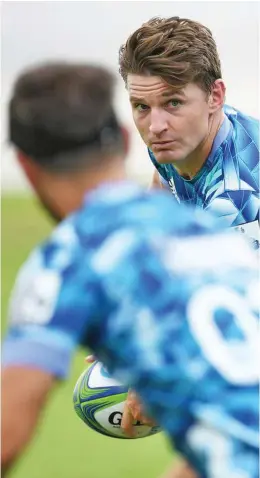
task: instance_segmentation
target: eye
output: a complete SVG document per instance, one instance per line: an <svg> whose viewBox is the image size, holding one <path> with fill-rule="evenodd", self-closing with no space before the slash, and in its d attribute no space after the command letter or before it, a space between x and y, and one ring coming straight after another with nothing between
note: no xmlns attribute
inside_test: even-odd
<svg viewBox="0 0 260 478"><path fill-rule="evenodd" d="M182 104L180 100L176 99L172 99L171 101L170 99L169 105L173 107L174 108L176 108Z"/></svg>
<svg viewBox="0 0 260 478"><path fill-rule="evenodd" d="M141 103L135 103L134 105L134 109L136 109L138 111L143 112L141 111L145 111L150 108L146 105Z"/></svg>

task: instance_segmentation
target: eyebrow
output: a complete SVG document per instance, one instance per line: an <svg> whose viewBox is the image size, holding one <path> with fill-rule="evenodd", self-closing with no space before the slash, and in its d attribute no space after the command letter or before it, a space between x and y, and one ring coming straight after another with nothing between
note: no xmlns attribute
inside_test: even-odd
<svg viewBox="0 0 260 478"><path fill-rule="evenodd" d="M175 96L180 96L184 97L185 95L182 89L177 90L175 89L170 89L172 90L168 90L162 93L163 98L164 97Z"/></svg>
<svg viewBox="0 0 260 478"><path fill-rule="evenodd" d="M183 91L181 90L175 90L173 89L171 90L166 91L161 94L162 97L167 98L174 96L186 97ZM130 102L138 102L145 101L145 97L142 96L138 97L134 96L130 96Z"/></svg>
<svg viewBox="0 0 260 478"><path fill-rule="evenodd" d="M140 96L130 95L130 101L144 101L145 99L145 97L144 96Z"/></svg>

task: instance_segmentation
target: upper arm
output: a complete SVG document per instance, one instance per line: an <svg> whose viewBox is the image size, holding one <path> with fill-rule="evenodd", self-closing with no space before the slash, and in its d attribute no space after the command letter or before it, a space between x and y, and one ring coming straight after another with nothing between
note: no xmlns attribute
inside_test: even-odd
<svg viewBox="0 0 260 478"><path fill-rule="evenodd" d="M16 366L38 369L57 378L64 378L68 376L72 357L77 346L82 342L95 311L96 298L92 280L89 273L84 255L78 247L69 246L67 250L50 242L49 246L44 249L40 249L33 253L18 276L11 299L9 311L9 326L3 345L3 367Z"/></svg>
<svg viewBox="0 0 260 478"><path fill-rule="evenodd" d="M3 368L14 366L34 368L60 378L66 376L71 356L76 344L72 333L66 330L67 319L65 315L58 325L54 319L58 307L58 302L64 286L61 272L46 266L42 250L36 250L31 255L18 274L9 304L8 325L7 333L3 343Z"/></svg>

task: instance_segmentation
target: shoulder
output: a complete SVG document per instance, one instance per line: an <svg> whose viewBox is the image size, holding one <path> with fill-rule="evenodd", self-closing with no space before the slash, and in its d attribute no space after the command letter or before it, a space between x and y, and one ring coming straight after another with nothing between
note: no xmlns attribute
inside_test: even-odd
<svg viewBox="0 0 260 478"><path fill-rule="evenodd" d="M40 271L47 270L61 273L69 264L72 261L80 247L79 239L76 232L73 218L67 221L65 221L55 228L46 240L33 249L26 260L21 267L17 277L23 277L24 280L29 277L37 275Z"/></svg>
<svg viewBox="0 0 260 478"><path fill-rule="evenodd" d="M246 114L239 110L225 104L224 111L227 116L232 124L236 134L235 135L236 141L240 144L245 147L248 143L254 142L257 147L259 152L259 121L258 119Z"/></svg>
<svg viewBox="0 0 260 478"><path fill-rule="evenodd" d="M68 278L73 276L80 266L81 262L82 250L74 226L74 220L69 220L58 226L46 240L32 251L18 272L11 296L9 308L9 320L11 325L28 323L47 324L52 316L57 305L58 299L63 292L64 284L68 282Z"/></svg>
<svg viewBox="0 0 260 478"><path fill-rule="evenodd" d="M229 117L230 120L235 119L236 119L242 122L244 121L245 122L251 123L255 125L259 125L259 119L256 118L243 112L240 110L232 106L225 104L224 106L224 110L225 114Z"/></svg>

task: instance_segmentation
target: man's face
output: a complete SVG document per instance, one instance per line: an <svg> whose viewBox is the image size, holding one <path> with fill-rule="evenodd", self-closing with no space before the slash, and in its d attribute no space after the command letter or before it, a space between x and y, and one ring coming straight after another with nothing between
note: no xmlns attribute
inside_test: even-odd
<svg viewBox="0 0 260 478"><path fill-rule="evenodd" d="M190 156L206 140L210 130L209 121L211 111L210 108L209 97L200 87L193 83L190 83L182 89L177 91L172 88L159 77L142 75L129 74L127 84L135 124L144 142L153 153L157 161L162 164L184 160Z"/></svg>

